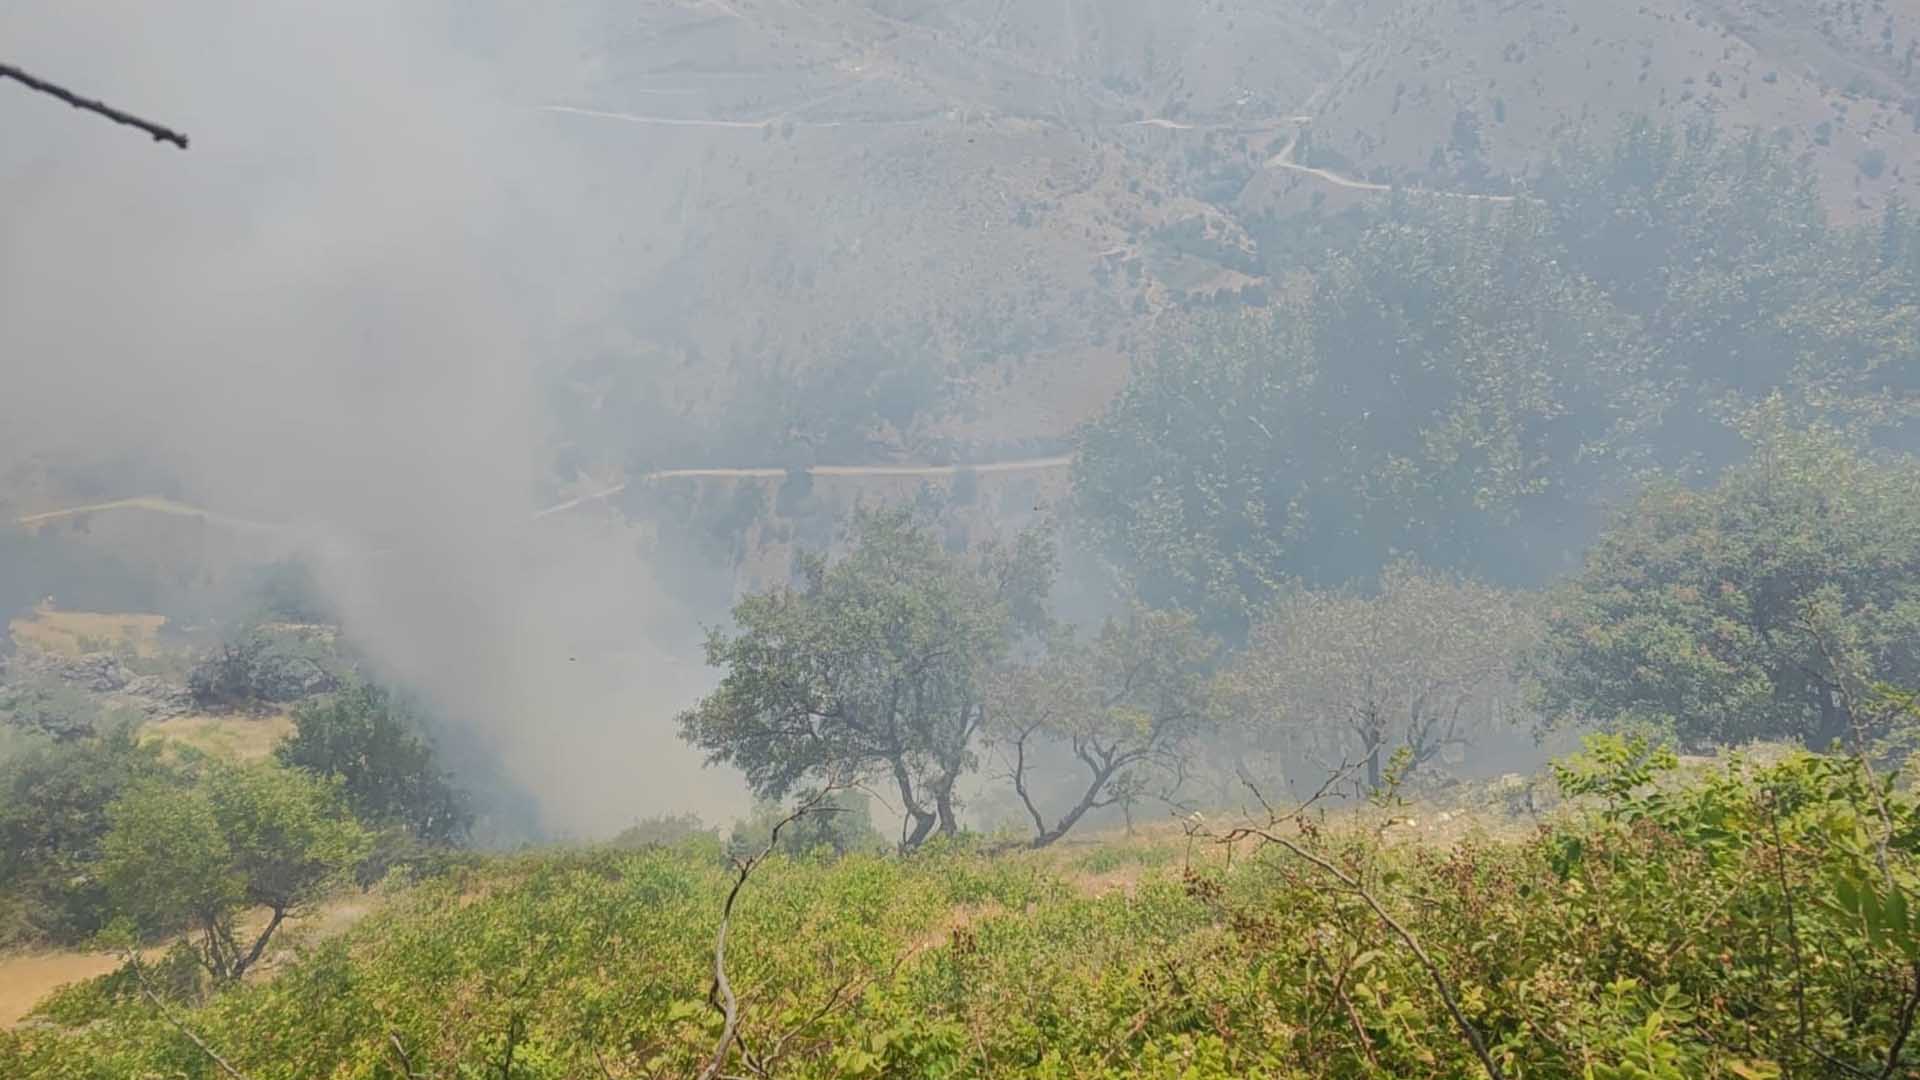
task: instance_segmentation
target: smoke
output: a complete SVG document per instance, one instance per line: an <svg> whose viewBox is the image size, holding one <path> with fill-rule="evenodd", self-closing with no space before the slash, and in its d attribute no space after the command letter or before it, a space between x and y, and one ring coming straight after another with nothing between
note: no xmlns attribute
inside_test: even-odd
<svg viewBox="0 0 1920 1080"><path fill-rule="evenodd" d="M613 194L536 105L573 96L593 76L585 26L540 6L521 18L473 4L187 0L168 5L72 0L0 8L5 61L191 135L185 153L18 87L0 83L0 371L0 467L27 455L131 453L176 477L201 504L289 526L323 553L319 573L356 641L497 755L539 801L550 829L602 834L645 812L734 809L738 784L702 770L673 734L670 716L708 684L698 662L696 620L668 608L654 569L625 532L564 517L532 522L553 453L539 377L573 328L609 303L628 236L644 235L651 201L644 187Z"/></svg>

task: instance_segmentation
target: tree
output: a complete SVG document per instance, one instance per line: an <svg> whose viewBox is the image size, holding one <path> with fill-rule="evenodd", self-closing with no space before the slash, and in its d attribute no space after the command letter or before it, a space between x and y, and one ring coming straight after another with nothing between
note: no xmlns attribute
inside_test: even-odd
<svg viewBox="0 0 1920 1080"><path fill-rule="evenodd" d="M28 934L61 943L77 942L99 931L108 920L109 901L99 873L104 841L110 826L108 808L134 785L163 783L170 773L160 761L158 744L141 745L130 726L118 726L101 735L30 749L0 765L0 889L19 897Z"/></svg>
<svg viewBox="0 0 1920 1080"><path fill-rule="evenodd" d="M416 714L406 701L372 683L360 683L325 699L302 704L293 711L295 731L275 749L275 758L283 765L340 781L342 793L357 819L372 825L398 827L428 843L455 843L465 836L473 819L465 796L438 768L432 743L420 732Z"/></svg>
<svg viewBox="0 0 1920 1080"><path fill-rule="evenodd" d="M1776 399L1751 428L1757 453L1704 491L1670 480L1655 484L1624 512L1590 552L1583 572L1554 595L1542 664L1543 705L1550 715L1611 725L1637 721L1670 728L1689 746L1791 737L1823 750L1860 720L1846 700L1847 679L1860 677L1913 686L1920 677L1920 463L1908 457L1872 457L1829 428L1793 425Z"/></svg>
<svg viewBox="0 0 1920 1080"><path fill-rule="evenodd" d="M217 982L237 981L259 960L273 934L291 913L321 897L364 853L368 842L364 830L341 810L334 786L303 773L262 764L243 766L218 764L189 787L145 782L132 788L109 808L111 827L105 839L102 875L115 907L147 934L183 929L196 936L200 960ZM247 946L238 934L237 917L249 908L266 908L268 921Z"/></svg>
<svg viewBox="0 0 1920 1080"><path fill-rule="evenodd" d="M1155 772L1177 786L1190 741L1204 729L1209 717L1207 690L1217 643L1197 630L1193 616L1135 608L1125 619L1109 619L1092 640L1081 642L1069 632L1057 633L1043 656L1030 663L1010 665L997 674L988 697L988 737L1008 755L1012 783L1035 826L1034 848L1048 846L1068 833L1088 812L1138 797ZM1072 782L1073 800L1050 824L1031 790L1039 766L1034 753L1044 745L1065 748L1085 775Z"/></svg>
<svg viewBox="0 0 1920 1080"><path fill-rule="evenodd" d="M1512 675L1533 635L1534 621L1526 605L1509 592L1456 576L1425 572L1401 562L1386 569L1373 592L1300 590L1279 600L1256 626L1244 654L1222 678L1222 693L1258 732L1292 741L1330 766L1365 763L1368 786L1377 789L1383 783L1385 758L1398 748L1406 748L1409 768L1417 768L1451 747L1460 747L1511 718L1520 698Z"/></svg>
<svg viewBox="0 0 1920 1080"><path fill-rule="evenodd" d="M950 553L906 510L857 513L849 552L836 563L816 554L798 557L798 587L783 587L743 599L733 611L737 632L711 631L706 648L708 664L727 671L717 689L679 719L682 737L706 752L709 762L737 765L758 797L777 800L807 779L886 780L897 789L906 819L902 847L915 848L935 829L951 834L959 828L954 785L977 764L974 743L984 717L978 675L1001 657L1021 627L1035 624L1052 577L1052 548L1034 533L976 559Z"/></svg>

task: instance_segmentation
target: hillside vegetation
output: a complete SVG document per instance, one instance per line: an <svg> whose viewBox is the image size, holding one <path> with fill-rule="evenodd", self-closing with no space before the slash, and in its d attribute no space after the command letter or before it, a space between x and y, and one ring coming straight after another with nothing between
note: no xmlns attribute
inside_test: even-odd
<svg viewBox="0 0 1920 1080"><path fill-rule="evenodd" d="M1565 768L1560 784L1584 801L1522 840L1469 837L1447 851L1383 839L1376 829L1302 813L1240 827L1198 819L1161 840L1089 847L1055 860L942 847L903 861L877 856L783 856L757 867L735 909L726 961L743 1019L725 1072L787 1076L1445 1077L1479 1075L1636 1078L1904 1075L1920 926L1902 898L1920 872L1920 819L1905 796L1887 795L1884 817L1863 811L1872 781L1852 763L1794 754L1767 766L1736 763L1649 787L1665 765L1642 744L1611 742ZM158 976L124 974L49 998L37 1022L0 1037L0 1062L11 1076L247 1075L257 1077L467 1075L526 1077L706 1075L723 1019L703 998L728 882L712 839L632 853L582 852L493 860L408 891L347 935L316 947L275 978L195 1007L148 995ZM1130 866L1119 882L1090 872Z"/></svg>

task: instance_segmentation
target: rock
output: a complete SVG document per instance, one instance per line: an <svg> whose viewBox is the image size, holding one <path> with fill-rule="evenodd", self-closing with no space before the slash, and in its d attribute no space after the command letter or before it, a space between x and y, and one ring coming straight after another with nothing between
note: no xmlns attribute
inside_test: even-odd
<svg viewBox="0 0 1920 1080"><path fill-rule="evenodd" d="M91 653L76 657L34 650L24 650L14 656L9 663L10 672L97 693L111 693L126 686L135 675L119 658L109 653Z"/></svg>

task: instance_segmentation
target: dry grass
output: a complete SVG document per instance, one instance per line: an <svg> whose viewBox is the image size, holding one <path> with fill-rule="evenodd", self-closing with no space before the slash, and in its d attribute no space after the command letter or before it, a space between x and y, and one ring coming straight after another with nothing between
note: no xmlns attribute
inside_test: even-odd
<svg viewBox="0 0 1920 1080"><path fill-rule="evenodd" d="M19 1022L39 1000L60 986L106 974L118 967L120 958L110 953L75 952L37 952L0 956L0 1028L9 1027Z"/></svg>
<svg viewBox="0 0 1920 1080"><path fill-rule="evenodd" d="M76 656L94 652L131 648L136 655L150 658L160 651L158 636L167 619L164 615L137 613L101 613L60 611L43 602L31 616L13 619L9 628L16 642L45 652Z"/></svg>
<svg viewBox="0 0 1920 1080"><path fill-rule="evenodd" d="M281 713L266 716L193 714L146 724L139 730L142 741L161 741L192 747L214 756L242 762L266 760L280 741L293 733L294 725L290 714Z"/></svg>

